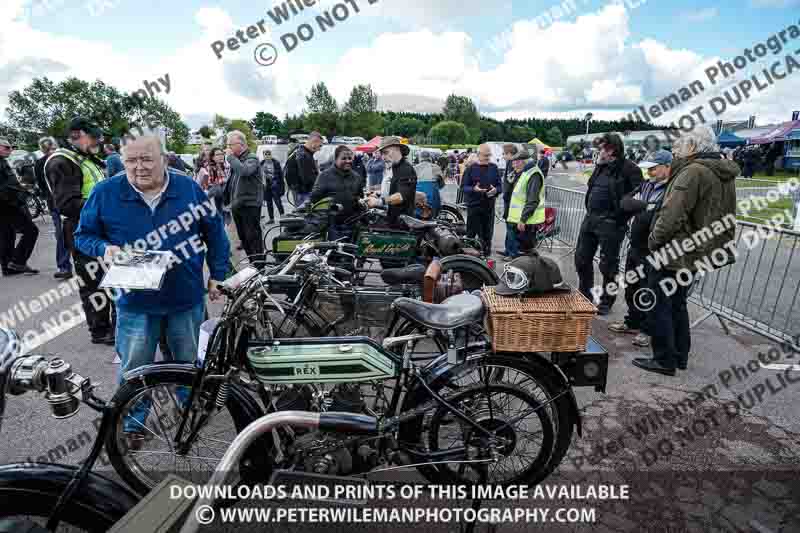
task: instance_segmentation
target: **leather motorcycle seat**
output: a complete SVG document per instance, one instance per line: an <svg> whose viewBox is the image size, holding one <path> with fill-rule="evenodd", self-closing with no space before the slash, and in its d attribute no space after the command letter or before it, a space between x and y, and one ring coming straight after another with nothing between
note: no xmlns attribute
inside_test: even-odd
<svg viewBox="0 0 800 533"><path fill-rule="evenodd" d="M485 312L484 304L480 297L469 293L462 293L448 298L440 304L432 304L409 298L399 298L392 304L398 313L409 319L427 327L438 330L444 330L453 329L477 322L483 319Z"/></svg>
<svg viewBox="0 0 800 533"><path fill-rule="evenodd" d="M392 268L384 269L381 273L381 277L384 283L388 285L411 284L423 283L426 270L425 265L415 264L406 267L398 268Z"/></svg>
<svg viewBox="0 0 800 533"><path fill-rule="evenodd" d="M438 223L435 221L423 221L412 217L407 215L402 215L398 218L402 222L412 231L418 231L425 230L437 227Z"/></svg>

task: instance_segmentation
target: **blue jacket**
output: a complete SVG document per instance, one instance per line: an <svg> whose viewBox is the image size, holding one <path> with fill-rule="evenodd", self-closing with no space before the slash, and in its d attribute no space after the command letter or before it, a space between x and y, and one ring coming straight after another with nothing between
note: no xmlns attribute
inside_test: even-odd
<svg viewBox="0 0 800 533"><path fill-rule="evenodd" d="M201 241L206 245L211 279L221 281L225 279L230 251L230 245L220 216L214 211L213 202L189 176L169 168L169 184L154 212L130 185L125 173L101 182L95 186L81 211L80 222L75 233L75 244L79 251L91 257L102 257L108 244L125 247L141 240L147 243L146 249L172 251L180 261L175 263L167 273L160 291L133 291L123 294L115 304L132 312L163 315L184 311L204 302L205 290L203 267L206 255L203 249L195 253L195 248L201 248Z"/></svg>
<svg viewBox="0 0 800 533"><path fill-rule="evenodd" d="M495 199L499 196L502 197L502 181L500 172L497 166L493 163L489 163L485 175L481 176L480 165L475 163L466 169L463 176L463 187L465 199L468 207L488 207L494 204ZM479 184L482 189L488 189L494 186L498 195L492 198L488 198L485 193L480 193L474 190L474 186Z"/></svg>
<svg viewBox="0 0 800 533"><path fill-rule="evenodd" d="M110 178L111 177L124 170L124 167L119 154L117 153L112 153L107 157L105 161L106 167L106 177Z"/></svg>
<svg viewBox="0 0 800 533"><path fill-rule="evenodd" d="M382 159L373 158L366 164L367 176L367 182L369 186L373 186L380 185L383 180L386 162Z"/></svg>

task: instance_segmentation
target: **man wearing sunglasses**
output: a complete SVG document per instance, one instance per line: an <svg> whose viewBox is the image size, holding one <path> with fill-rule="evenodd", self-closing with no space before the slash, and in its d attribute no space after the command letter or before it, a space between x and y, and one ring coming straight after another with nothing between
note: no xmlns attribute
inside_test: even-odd
<svg viewBox="0 0 800 533"><path fill-rule="evenodd" d="M93 344L115 345L115 312L114 307L99 286L103 274L97 270L96 258L87 255L78 250L75 244L74 234L79 224L82 209L95 186L105 178L105 165L98 155L103 134L100 128L85 117L75 117L69 124L68 145L53 152L44 165L45 177L51 189L56 210L64 217L63 228L65 246L73 256L75 271L81 281L79 293Z"/></svg>

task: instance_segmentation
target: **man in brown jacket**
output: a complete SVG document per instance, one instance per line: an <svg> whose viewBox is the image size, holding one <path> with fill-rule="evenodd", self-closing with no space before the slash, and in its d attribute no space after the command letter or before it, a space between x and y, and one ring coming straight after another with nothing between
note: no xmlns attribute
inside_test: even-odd
<svg viewBox="0 0 800 533"><path fill-rule="evenodd" d="M735 179L739 174L739 166L721 157L713 131L704 125L680 137L674 147L674 159L663 205L654 219L648 243L651 254L647 259L649 289L654 292L655 304L647 319L658 326L652 328L653 359L640 358L633 361L634 366L657 373L674 376L676 369L686 369L691 345L687 300L689 289L699 270L712 270L734 262L736 253L734 248L736 203Z"/></svg>

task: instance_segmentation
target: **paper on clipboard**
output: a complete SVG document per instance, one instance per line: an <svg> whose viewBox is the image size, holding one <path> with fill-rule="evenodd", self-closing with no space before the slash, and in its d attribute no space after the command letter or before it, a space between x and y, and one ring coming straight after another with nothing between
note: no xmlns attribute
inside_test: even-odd
<svg viewBox="0 0 800 533"><path fill-rule="evenodd" d="M108 269L101 283L99 288L112 288L134 290L148 290L155 291L160 290L169 265L173 263L172 252L168 251L133 251L122 254L116 258Z"/></svg>

